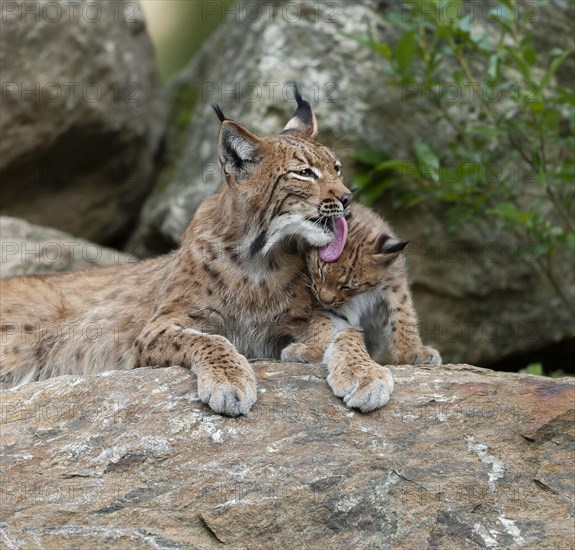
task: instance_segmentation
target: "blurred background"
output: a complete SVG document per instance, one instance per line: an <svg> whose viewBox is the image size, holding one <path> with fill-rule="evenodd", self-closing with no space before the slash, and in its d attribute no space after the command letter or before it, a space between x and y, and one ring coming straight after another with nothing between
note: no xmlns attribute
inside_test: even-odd
<svg viewBox="0 0 575 550"><path fill-rule="evenodd" d="M161 79L165 84L179 70L183 68L217 26L225 20L226 14L233 4L233 0L211 1L196 0L192 1L186 0L143 0L141 4L147 23L147 28L154 46L157 65Z"/></svg>
<svg viewBox="0 0 575 550"><path fill-rule="evenodd" d="M262 136L280 131L295 107L288 83L297 80L313 104L320 126L320 141L333 148L343 160L348 186L358 188L357 199L371 205L392 222L398 234L411 242L407 255L423 339L440 350L446 362L464 362L498 369L550 376L574 374L575 339L574 88L575 7L569 0L529 1L432 0L409 2L378 0L278 0L274 1L96 0L74 10L63 0L51 2L18 1L2 3L0 144L2 276L83 268L161 254L174 249L199 203L218 188L221 178L215 148L218 126L209 103L220 103L226 113Z"/></svg>

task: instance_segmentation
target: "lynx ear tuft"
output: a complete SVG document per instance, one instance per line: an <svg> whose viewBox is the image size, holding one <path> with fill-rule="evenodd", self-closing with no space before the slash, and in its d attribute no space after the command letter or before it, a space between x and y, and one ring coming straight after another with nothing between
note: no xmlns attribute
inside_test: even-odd
<svg viewBox="0 0 575 550"><path fill-rule="evenodd" d="M214 110L220 121L221 122L228 120L226 116L224 114L221 108L218 104L212 103L211 102L211 106L213 110Z"/></svg>
<svg viewBox="0 0 575 550"><path fill-rule="evenodd" d="M303 99L300 86L294 82L293 86L294 96L297 103L297 107L294 113L282 132L283 133L296 132L309 139L316 139L318 132L317 122L311 106L309 102Z"/></svg>
<svg viewBox="0 0 575 550"><path fill-rule="evenodd" d="M226 175L235 175L237 181L241 180L249 174L252 169L260 160L260 155L259 150L262 143L262 140L237 123L224 118L221 126L218 141L218 154L223 168Z"/></svg>

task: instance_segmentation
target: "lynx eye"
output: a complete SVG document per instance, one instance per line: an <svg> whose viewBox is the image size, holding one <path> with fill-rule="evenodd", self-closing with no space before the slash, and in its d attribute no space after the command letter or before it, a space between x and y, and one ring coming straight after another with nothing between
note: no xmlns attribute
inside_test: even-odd
<svg viewBox="0 0 575 550"><path fill-rule="evenodd" d="M339 164L335 164L334 168L335 168L336 173L339 175L341 175L341 165Z"/></svg>
<svg viewBox="0 0 575 550"><path fill-rule="evenodd" d="M343 290L354 290L354 287L349 285L342 285L340 288Z"/></svg>
<svg viewBox="0 0 575 550"><path fill-rule="evenodd" d="M316 173L315 175L314 171L309 168L307 168L296 172L300 175L306 177L316 178Z"/></svg>

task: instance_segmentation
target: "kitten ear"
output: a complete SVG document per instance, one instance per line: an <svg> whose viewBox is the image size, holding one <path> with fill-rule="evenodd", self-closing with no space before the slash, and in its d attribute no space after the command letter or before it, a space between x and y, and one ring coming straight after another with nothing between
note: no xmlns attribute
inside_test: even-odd
<svg viewBox="0 0 575 550"><path fill-rule="evenodd" d="M264 141L237 123L224 118L221 125L218 140L218 153L220 161L226 175L234 175L238 181L246 177L261 158L261 147Z"/></svg>
<svg viewBox="0 0 575 550"><path fill-rule="evenodd" d="M380 255L383 262L388 262L391 260L395 260L398 256L405 248L409 243L409 241L404 241L396 238L384 233L385 234L380 235L375 244L375 255Z"/></svg>
<svg viewBox="0 0 575 550"><path fill-rule="evenodd" d="M317 121L309 102L303 99L299 85L295 84L293 85L294 95L297 103L297 107L294 113L281 133L296 132L309 139L314 139L317 137L318 131Z"/></svg>

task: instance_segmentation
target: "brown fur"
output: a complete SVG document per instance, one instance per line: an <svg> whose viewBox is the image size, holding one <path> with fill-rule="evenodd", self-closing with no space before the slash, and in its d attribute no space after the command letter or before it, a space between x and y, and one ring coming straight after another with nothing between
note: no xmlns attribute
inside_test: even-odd
<svg viewBox="0 0 575 550"><path fill-rule="evenodd" d="M407 278L403 250L407 243L398 239L387 222L365 206L352 204L348 240L340 259L332 263L322 262L314 248L308 251L307 262L311 288L323 316L312 322L304 339L289 345L282 353L282 359L315 362L324 356L330 372L328 380L335 394L343 397L348 405L366 411L383 406L394 388L390 371L372 361L365 349L378 361L383 361L385 351L389 343L394 361L400 364L441 364L441 357L437 351L422 344ZM358 331L364 331L365 344Z"/></svg>
<svg viewBox="0 0 575 550"><path fill-rule="evenodd" d="M88 374L107 370L151 366L181 365L197 372L199 397L217 412L230 415L246 414L256 400L255 374L245 357L275 357L290 340L302 338L312 315L312 299L302 276L305 249L327 245L333 232L325 220L342 215L350 197L341 176L335 154L315 140L317 126L309 104L298 97L298 108L282 134L261 139L234 122L222 117L218 150L226 181L220 192L203 202L186 231L179 249L166 256L135 264L71 274L14 278L0 282L2 331L0 380L6 387L63 374Z"/></svg>

